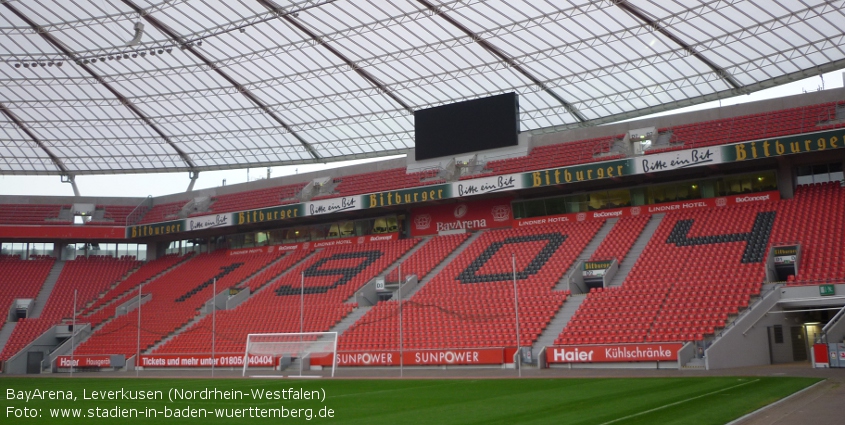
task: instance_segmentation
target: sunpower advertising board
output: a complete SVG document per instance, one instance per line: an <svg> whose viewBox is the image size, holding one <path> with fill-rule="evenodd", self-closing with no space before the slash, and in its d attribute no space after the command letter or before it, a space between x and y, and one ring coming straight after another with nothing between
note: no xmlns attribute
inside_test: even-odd
<svg viewBox="0 0 845 425"><path fill-rule="evenodd" d="M400 355L405 366L484 365L499 365L505 363L505 348L478 348L476 349L444 349L440 350L430 349L422 350L418 349L401 351L395 350L375 350L347 352L337 352L337 366L400 366ZM331 366L331 354L327 353L323 355L312 355L312 365Z"/></svg>

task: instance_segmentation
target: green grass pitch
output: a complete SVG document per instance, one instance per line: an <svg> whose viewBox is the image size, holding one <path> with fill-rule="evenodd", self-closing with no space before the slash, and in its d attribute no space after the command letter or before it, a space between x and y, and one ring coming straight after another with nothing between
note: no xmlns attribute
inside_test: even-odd
<svg viewBox="0 0 845 425"><path fill-rule="evenodd" d="M203 424L309 422L348 424L630 424L723 424L802 389L818 381L809 378L769 377L732 377L608 379L385 379L359 380L337 379L169 379L81 378L2 378L2 407L0 423L125 424ZM95 400L90 397L137 397L139 391L144 395L163 396L164 400ZM184 394L193 399L169 401L174 392ZM320 399L305 400L301 390ZM220 419L217 414L242 416ZM225 394L244 397L232 401ZM37 398L42 397L60 397L57 401ZM216 394L217 400L201 399ZM70 396L76 400L61 400ZM63 417L78 415L78 419Z"/></svg>

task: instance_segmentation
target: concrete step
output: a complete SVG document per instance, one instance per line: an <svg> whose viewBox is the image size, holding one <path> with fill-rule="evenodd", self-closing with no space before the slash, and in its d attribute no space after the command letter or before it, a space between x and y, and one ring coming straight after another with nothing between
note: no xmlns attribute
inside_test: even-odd
<svg viewBox="0 0 845 425"><path fill-rule="evenodd" d="M5 322L0 330L0 347L4 347L11 335L17 324L17 322Z"/></svg>
<svg viewBox="0 0 845 425"><path fill-rule="evenodd" d="M145 350L141 350L147 355L177 336L182 332L190 328L208 315L205 308L200 308L197 312L196 316L189 321L178 327L164 338ZM289 268L278 275L260 288L254 293L250 294L250 298L272 286L272 283L280 278L301 264L313 255L313 252L299 261L295 263ZM245 302L244 303L248 302L248 298Z"/></svg>
<svg viewBox="0 0 845 425"><path fill-rule="evenodd" d="M700 358L694 358L684 365L682 365L681 369L698 370L702 370L706 368L704 359Z"/></svg>
<svg viewBox="0 0 845 425"><path fill-rule="evenodd" d="M33 310L28 314L29 318L38 318L43 310L46 303L65 265L65 261L55 261L53 266L35 300Z"/></svg>
<svg viewBox="0 0 845 425"><path fill-rule="evenodd" d="M98 300L103 297L134 273L139 270L141 266L139 265L128 272L123 276L108 286L109 287L98 294L98 295L86 303L80 310L80 312L84 312L86 310Z"/></svg>
<svg viewBox="0 0 845 425"><path fill-rule="evenodd" d="M554 345L555 340L566 326L572 317L576 312L580 306L586 299L587 294L577 294L568 296L562 307L556 314L543 332L532 346L532 354L537 355L543 347Z"/></svg>
<svg viewBox="0 0 845 425"><path fill-rule="evenodd" d="M366 314L374 306L364 306L362 307L357 307L349 314L329 330L331 332L337 332L339 337L344 332L358 320Z"/></svg>
<svg viewBox="0 0 845 425"><path fill-rule="evenodd" d="M182 260L147 280L142 282L134 287L127 290L111 299L111 300L99 306L95 309L84 313L86 317L99 311L116 302L129 293L133 292L137 292L138 286L142 287L148 283L153 281L175 269L181 265L185 263L186 259L193 258L193 256L185 256Z"/></svg>
<svg viewBox="0 0 845 425"><path fill-rule="evenodd" d="M439 264L435 267L425 276L418 283L403 299L409 299L425 285L444 269L461 253L479 237L481 236L482 232L475 232L460 245Z"/></svg>
<svg viewBox="0 0 845 425"><path fill-rule="evenodd" d="M608 287L614 287L622 285L629 272L637 261L659 226L665 214L653 214L651 218L625 257L619 265L619 268L616 274L608 285Z"/></svg>

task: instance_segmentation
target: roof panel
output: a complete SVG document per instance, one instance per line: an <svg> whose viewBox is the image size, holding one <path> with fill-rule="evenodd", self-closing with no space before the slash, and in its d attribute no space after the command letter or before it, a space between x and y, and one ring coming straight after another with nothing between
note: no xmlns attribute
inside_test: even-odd
<svg viewBox="0 0 845 425"><path fill-rule="evenodd" d="M297 0L266 2L212 0L196 1L138 0L127 2L33 0L0 3L0 101L28 126L29 133L20 132L4 114L0 123L0 173L63 174L30 134L55 154L66 169L75 173L94 173L199 170L337 160L391 154L413 145L413 120L407 109L418 109L510 91L519 92L522 131L550 131L635 117L644 113L752 91L789 80L792 74L808 76L845 67L844 0L799 0L720 2L641 0L618 2L503 0L473 2L442 0L428 3L410 0L376 1ZM586 123L566 111L570 103ZM310 156L305 144L311 145L322 158ZM136 23L144 24L136 44Z"/></svg>

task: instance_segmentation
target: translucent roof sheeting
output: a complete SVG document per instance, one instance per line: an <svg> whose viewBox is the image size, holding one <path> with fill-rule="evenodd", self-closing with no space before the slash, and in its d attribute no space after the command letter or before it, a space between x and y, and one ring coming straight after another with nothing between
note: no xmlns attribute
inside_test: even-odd
<svg viewBox="0 0 845 425"><path fill-rule="evenodd" d="M396 154L414 146L413 110L514 91L520 95L521 131L551 131L610 122L750 92L845 67L844 0L633 0L625 1L547 0L438 1L434 0L119 0L0 0L0 174L85 174L207 170L335 161Z"/></svg>

